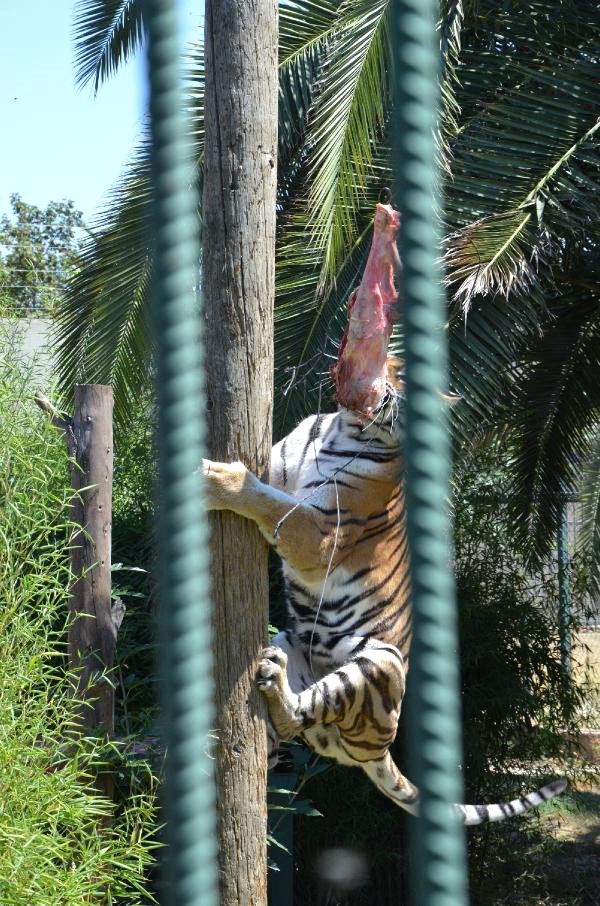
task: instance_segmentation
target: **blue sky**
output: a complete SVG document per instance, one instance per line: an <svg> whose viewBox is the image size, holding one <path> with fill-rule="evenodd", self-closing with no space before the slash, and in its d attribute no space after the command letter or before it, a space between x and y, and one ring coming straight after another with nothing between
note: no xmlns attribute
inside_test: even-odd
<svg viewBox="0 0 600 906"><path fill-rule="evenodd" d="M69 0L1 0L0 9L0 215L10 211L10 193L19 193L25 201L43 207L52 200L73 199L88 222L125 165L140 133L145 113L145 87L143 55L133 60L93 96L91 88L76 90L74 82L74 50L72 36L75 4ZM191 35L203 16L203 0L181 0L184 37Z"/></svg>

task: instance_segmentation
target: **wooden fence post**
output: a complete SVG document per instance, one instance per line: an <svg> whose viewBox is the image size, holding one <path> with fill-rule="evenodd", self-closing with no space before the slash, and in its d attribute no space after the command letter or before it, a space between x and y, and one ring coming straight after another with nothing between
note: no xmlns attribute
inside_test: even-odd
<svg viewBox="0 0 600 906"><path fill-rule="evenodd" d="M43 393L36 393L35 402L49 417L53 425L64 432L71 466L71 485L75 492L72 508L72 521L75 527L71 539L71 572L75 579L71 588L68 640L69 665L78 675L77 694L86 704L80 709L78 732L99 731L110 737L114 732L114 687L111 673L114 666L117 633L123 614L123 608L113 608L111 597L111 538L112 516L113 442L112 414L113 410L113 395L111 386L83 384L75 387L75 409L72 419L59 411ZM114 796L114 780L112 772L108 770L99 774L96 780L96 789L110 799Z"/></svg>
<svg viewBox="0 0 600 906"><path fill-rule="evenodd" d="M111 543L113 448L112 427L113 396L111 387L91 384L76 385L74 417L66 432L73 456L72 486L76 493L73 505L73 520L78 527L72 540L71 567L75 580L71 590L69 636L69 656L71 667L79 671L78 693L88 702L81 712L82 727L91 730L101 729L110 736L114 731L114 689L110 672L114 667L117 627L113 619L111 597Z"/></svg>

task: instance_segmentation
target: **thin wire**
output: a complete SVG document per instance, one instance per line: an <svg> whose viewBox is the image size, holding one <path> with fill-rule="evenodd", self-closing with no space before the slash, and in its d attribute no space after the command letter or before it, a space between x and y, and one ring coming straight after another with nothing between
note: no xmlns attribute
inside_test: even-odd
<svg viewBox="0 0 600 906"><path fill-rule="evenodd" d="M337 513L334 543L328 563L319 601L314 620L309 645L309 668L313 678L317 683L313 669L312 655L313 643L315 633L318 620L324 599L326 584L330 574L334 558L337 551L339 532L341 522L340 517L339 499L337 481L333 478L336 497L336 507Z"/></svg>
<svg viewBox="0 0 600 906"><path fill-rule="evenodd" d="M370 447L374 440L372 437L367 443L364 449L359 450L351 457L344 461L320 484L311 490L309 494L300 499L297 503L286 512L277 523L273 532L273 538L276 540L283 524L295 511L314 496L316 492L336 478L339 473L350 465ZM320 470L317 459L317 468ZM373 421L369 424L373 425Z"/></svg>

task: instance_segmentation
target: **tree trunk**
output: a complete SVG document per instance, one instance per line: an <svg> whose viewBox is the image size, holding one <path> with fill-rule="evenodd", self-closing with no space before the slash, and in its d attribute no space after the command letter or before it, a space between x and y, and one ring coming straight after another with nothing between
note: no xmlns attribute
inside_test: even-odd
<svg viewBox="0 0 600 906"><path fill-rule="evenodd" d="M205 26L207 76L205 110L206 145L203 208L203 283L206 320L206 337L209 456L217 461L241 460L262 478L268 473L272 428L273 322L277 119L277 8L275 0L207 0ZM266 899L266 765L265 706L254 686L257 657L266 640L268 605L267 548L256 527L235 515L226 513L212 517L213 596L215 620L217 720L216 771L218 802L221 906L264 906Z"/></svg>

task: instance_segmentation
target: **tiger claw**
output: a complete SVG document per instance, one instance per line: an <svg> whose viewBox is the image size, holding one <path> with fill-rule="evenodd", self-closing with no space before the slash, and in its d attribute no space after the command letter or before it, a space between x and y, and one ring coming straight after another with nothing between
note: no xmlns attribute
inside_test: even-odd
<svg viewBox="0 0 600 906"><path fill-rule="evenodd" d="M285 690L285 684L287 661L287 655L279 648L275 646L269 646L262 651L261 656L256 675L256 681L259 688L264 694L272 694L276 693L283 694Z"/></svg>

